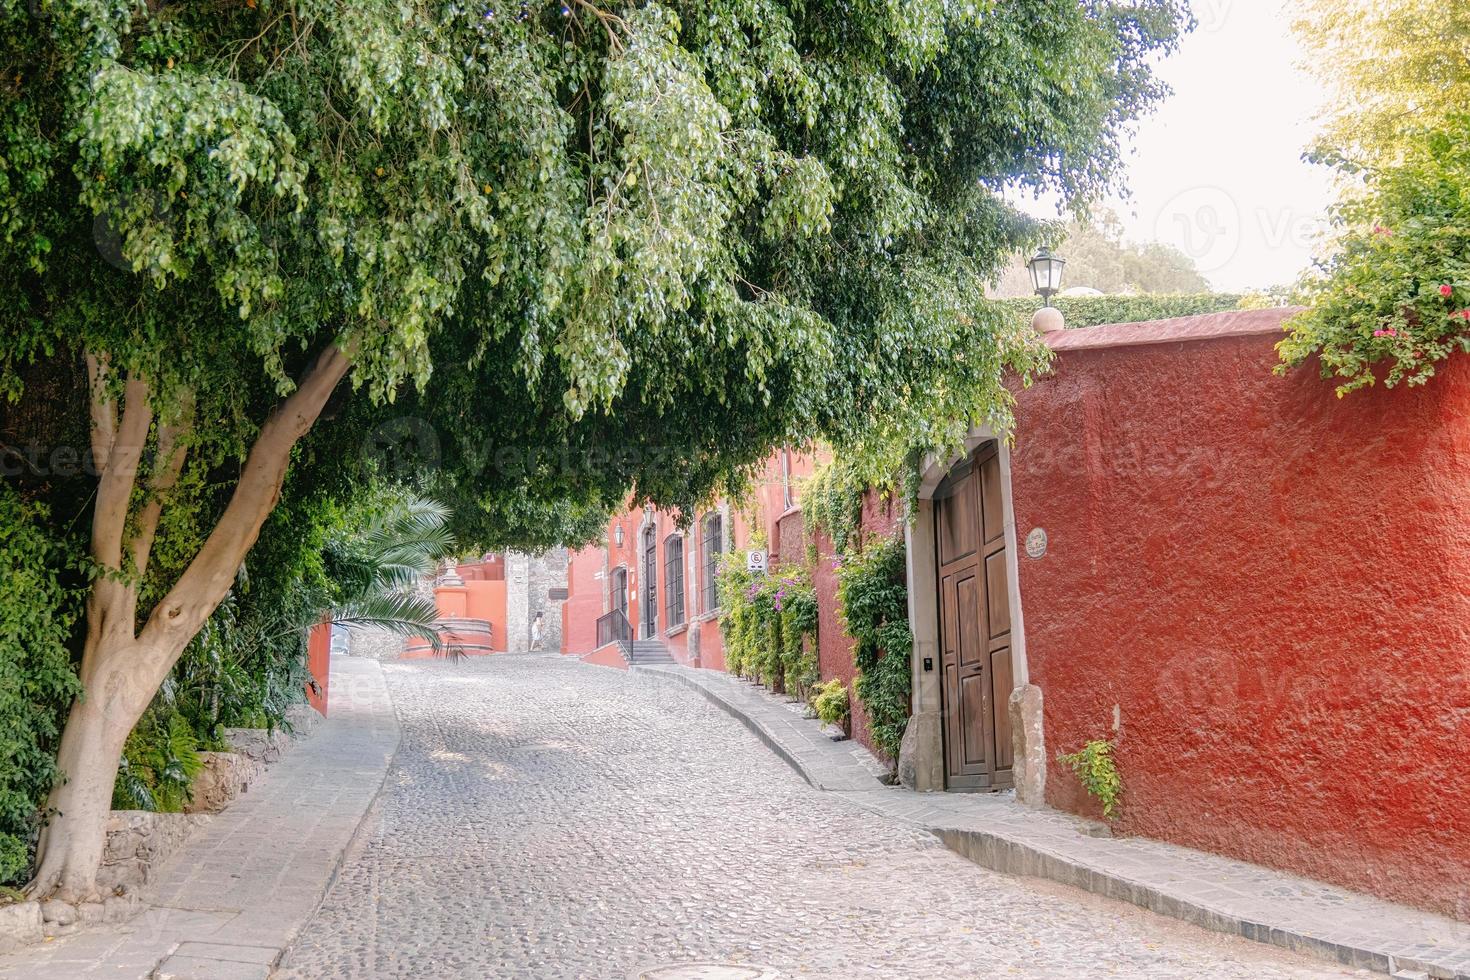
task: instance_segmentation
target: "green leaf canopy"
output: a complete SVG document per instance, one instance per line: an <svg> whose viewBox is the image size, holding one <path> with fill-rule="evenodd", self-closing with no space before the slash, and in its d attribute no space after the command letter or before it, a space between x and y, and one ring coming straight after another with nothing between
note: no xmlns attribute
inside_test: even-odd
<svg viewBox="0 0 1470 980"><path fill-rule="evenodd" d="M0 384L16 400L39 363L89 350L149 382L164 419L172 401L192 403L194 468L225 470L313 354L334 342L349 354L355 396L332 408L303 448L316 468L349 463L407 431L418 443L405 458L461 516L460 540L535 545L586 527L631 487L663 504L686 506L741 475L776 443L821 437L840 444L942 443L973 421L1005 417L1002 371L1040 363L1030 339L984 304L980 284L1012 250L1034 242L1039 229L1000 200L1005 188L1052 192L1085 203L1116 181L1123 129L1163 94L1149 64L1188 24L1179 0L849 0L845 3L703 0L658 3L239 0L210 5L160 0L0 0L0 260L9 273L0 284Z"/></svg>

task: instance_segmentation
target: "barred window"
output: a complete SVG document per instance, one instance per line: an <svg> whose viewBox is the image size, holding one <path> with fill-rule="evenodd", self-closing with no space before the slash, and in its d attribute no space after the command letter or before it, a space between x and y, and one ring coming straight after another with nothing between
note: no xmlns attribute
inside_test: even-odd
<svg viewBox="0 0 1470 980"><path fill-rule="evenodd" d="M666 623L669 628L682 624L685 620L685 602L683 548L683 538L678 535L671 535L664 543L665 562Z"/></svg>
<svg viewBox="0 0 1470 980"><path fill-rule="evenodd" d="M702 610L706 612L714 611L719 608L718 582L719 561L723 551L724 539L722 514L714 513L707 516L703 523L702 557L703 561L703 581Z"/></svg>

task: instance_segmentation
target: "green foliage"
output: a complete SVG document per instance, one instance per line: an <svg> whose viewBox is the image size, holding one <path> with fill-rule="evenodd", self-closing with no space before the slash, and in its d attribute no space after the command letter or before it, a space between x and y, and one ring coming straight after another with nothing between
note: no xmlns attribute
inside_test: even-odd
<svg viewBox="0 0 1470 980"><path fill-rule="evenodd" d="M1058 754L1058 761L1070 767L1077 776L1085 790L1100 802L1104 817L1110 820L1114 817L1123 788L1113 756L1114 745L1111 741L1099 739L1090 741L1074 754Z"/></svg>
<svg viewBox="0 0 1470 980"><path fill-rule="evenodd" d="M818 718L824 723L834 725L846 725L850 712L848 687L839 679L835 678L823 684L816 685L812 690L811 704Z"/></svg>
<svg viewBox="0 0 1470 980"><path fill-rule="evenodd" d="M718 579L721 608L720 623L725 642L726 671L760 681L773 689L804 698L809 687L817 680L816 639L819 613L815 591L805 572L773 575L753 575L747 571L740 556L730 555L723 560Z"/></svg>
<svg viewBox="0 0 1470 980"><path fill-rule="evenodd" d="M81 590L59 572L69 564L65 546L46 530L46 508L23 500L8 483L0 483L0 577L5 597L0 604L0 882L22 881L29 866L31 845L37 825L37 812L58 776L55 755L61 720L80 688L67 648L81 605Z"/></svg>
<svg viewBox="0 0 1470 980"><path fill-rule="evenodd" d="M190 800L193 780L203 768L199 738L185 717L179 713L162 714L149 712L129 736L125 744L118 777L114 785L113 805L114 809L139 809L162 812L181 812Z"/></svg>
<svg viewBox="0 0 1470 980"><path fill-rule="evenodd" d="M1386 386L1424 384L1435 374L1438 364L1455 352L1470 352L1470 150L1470 115L1454 116L1443 129L1421 131L1400 162L1363 172L1366 194L1351 194L1334 210L1334 221L1341 234L1320 275L1308 277L1301 286L1302 300L1311 308L1289 322L1290 336L1278 345L1284 368L1298 366L1316 355L1323 378L1339 378L1338 396L1382 381ZM1360 169L1339 157L1333 163L1349 175Z"/></svg>
<svg viewBox="0 0 1470 980"><path fill-rule="evenodd" d="M850 462L834 457L816 469L802 488L801 499L803 515L810 531L820 531L830 540L836 553L843 554L858 544L861 525L863 499L868 483Z"/></svg>
<svg viewBox="0 0 1470 980"><path fill-rule="evenodd" d="M1180 0L864 5L843 13L767 0L681 0L613 9L545 3L501 10L447 6L342 6L299 0L214 9L95 0L0 1L0 262L17 273L0 284L0 389L18 398L30 363L90 349L151 384L160 418L188 395L197 403L191 453L208 459L192 492L209 497L312 353L333 342L349 351L357 397L311 436L341 467L359 464L355 450L406 415L435 433L430 492L453 507L461 541L494 547L583 533L628 491L687 510L714 491L738 485L773 446L822 433L889 457L1007 415L1003 369L1034 370L1043 358L1029 338L989 313L979 288L1003 257L1036 241L1041 228L1002 202L1000 189L1019 187L1090 201L1117 184L1121 133L1164 95L1150 64L1175 45L1189 19Z"/></svg>
<svg viewBox="0 0 1470 980"><path fill-rule="evenodd" d="M910 662L912 634L908 619L905 549L901 535L869 541L861 552L841 558L839 569L839 598L847 632L855 639L854 660L859 672L854 688L868 715L875 745L891 758L896 759L911 710L911 685Z"/></svg>
<svg viewBox="0 0 1470 980"><path fill-rule="evenodd" d="M1243 297L1239 294L1203 292L1204 293L1087 297L1054 297L1051 304L1062 313L1068 329L1116 323L1134 323L1226 311L1238 308ZM1043 305L1039 296L996 301L1011 321L1029 324L1033 315Z"/></svg>

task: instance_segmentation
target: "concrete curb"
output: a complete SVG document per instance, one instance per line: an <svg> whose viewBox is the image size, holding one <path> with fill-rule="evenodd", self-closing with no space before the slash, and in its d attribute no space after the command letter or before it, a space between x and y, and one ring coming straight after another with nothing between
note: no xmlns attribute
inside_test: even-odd
<svg viewBox="0 0 1470 980"><path fill-rule="evenodd" d="M1104 847L1089 861L1075 852L1087 848L1086 822L1055 811L1025 809L1018 804L964 794L916 793L894 787L870 786L867 791L838 793L852 804L932 833L949 849L980 866L1006 874L1048 879L1208 929L1342 964L1408 979L1470 980L1470 926L1300 878L1160 842L1145 842L1151 853L1170 856L1179 866L1180 874L1153 875L1169 882L1139 880L1146 874L1129 875L1117 851L1132 846L1129 839L1094 842ZM739 721L816 789L826 789L821 759L798 757L777 733L688 667L633 668L633 674L694 690ZM1324 920L1310 908L1291 908L1291 893L1330 894L1343 904L1343 919L1375 922L1375 935L1354 934L1351 926ZM1238 868L1250 871L1251 883L1220 886L1218 879ZM1209 882L1201 891L1222 894L1217 902L1188 889ZM1232 903L1258 906L1259 915L1228 908ZM1431 939L1429 932L1438 931L1446 940ZM1247 890L1254 883L1259 895Z"/></svg>

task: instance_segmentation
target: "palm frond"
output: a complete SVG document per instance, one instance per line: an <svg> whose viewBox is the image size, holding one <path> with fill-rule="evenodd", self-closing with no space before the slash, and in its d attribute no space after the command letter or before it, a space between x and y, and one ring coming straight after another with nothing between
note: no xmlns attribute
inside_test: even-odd
<svg viewBox="0 0 1470 980"><path fill-rule="evenodd" d="M438 630L438 610L432 601L421 596L395 592L387 592L363 597L330 609L327 617L333 624L351 627L373 627L408 638L421 638L427 641L436 655L445 655L456 658L461 651L457 644L445 644Z"/></svg>

